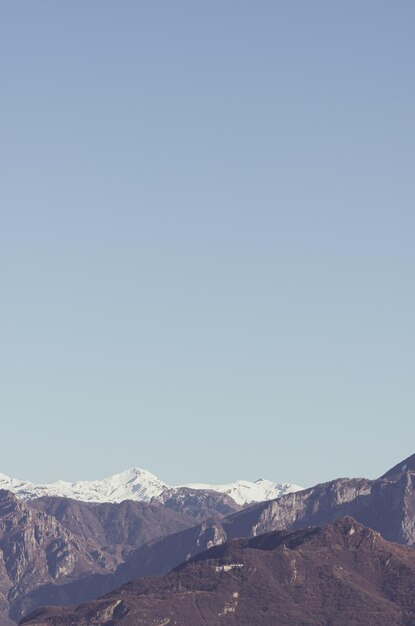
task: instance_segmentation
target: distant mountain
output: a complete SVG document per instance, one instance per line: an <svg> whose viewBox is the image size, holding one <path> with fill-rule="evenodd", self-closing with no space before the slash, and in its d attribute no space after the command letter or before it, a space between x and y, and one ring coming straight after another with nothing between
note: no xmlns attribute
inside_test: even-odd
<svg viewBox="0 0 415 626"><path fill-rule="evenodd" d="M168 486L161 480L146 470L136 468L132 468L126 471L101 480L69 482L63 481L58 481L39 485L11 478L4 474L0 474L0 488L6 489L14 493L21 498L29 500L44 496L66 497L87 502L119 502L130 499L131 500L148 502L153 498L157 498Z"/></svg>
<svg viewBox="0 0 415 626"><path fill-rule="evenodd" d="M412 626L415 622L415 550L385 541L378 533L366 528L348 516L322 528L312 528L291 533L274 532L246 540L238 540L215 547L184 564L166 576L134 581L104 597L76 608L43 608L21 622L27 626L142 626L151 624L161 626L219 626L225 624L243 626L362 626Z"/></svg>
<svg viewBox="0 0 415 626"><path fill-rule="evenodd" d="M268 480L260 479L255 482L240 480L227 484L219 484L191 483L183 486L196 490L210 490L230 496L238 505L245 505L250 503L276 499L286 494L302 490L303 488L295 484L287 483L274 483Z"/></svg>
<svg viewBox="0 0 415 626"><path fill-rule="evenodd" d="M101 480L69 482L59 481L38 485L12 478L4 474L0 474L0 488L13 492L19 497L28 500L45 496L64 497L87 502L112 502L117 503L127 500L147 502L156 501L173 500L175 493L182 494L184 489L214 492L229 496L237 505L244 505L265 500L270 500L301 489L298 485L286 483L275 483L263 479L253 482L240 480L230 484L220 485L201 484L197 483L174 487L169 486L147 470L135 467L126 471Z"/></svg>

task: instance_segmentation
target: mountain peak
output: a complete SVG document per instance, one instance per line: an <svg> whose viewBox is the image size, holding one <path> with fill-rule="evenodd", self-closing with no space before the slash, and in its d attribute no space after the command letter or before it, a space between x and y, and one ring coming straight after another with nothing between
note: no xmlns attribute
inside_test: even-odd
<svg viewBox="0 0 415 626"><path fill-rule="evenodd" d="M415 454L411 455L393 467L379 478L385 478L396 479L401 475L407 472L415 472Z"/></svg>

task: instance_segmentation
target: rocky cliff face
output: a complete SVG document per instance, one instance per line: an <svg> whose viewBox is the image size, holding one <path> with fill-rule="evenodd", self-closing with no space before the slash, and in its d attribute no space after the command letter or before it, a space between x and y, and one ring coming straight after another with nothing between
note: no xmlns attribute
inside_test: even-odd
<svg viewBox="0 0 415 626"><path fill-rule="evenodd" d="M252 507L226 519L225 526L227 534L232 537L258 535L272 530L297 529L309 525L328 523L344 515L351 515L363 524L380 532L386 539L409 545L415 545L414 515L415 511L415 473L406 472L392 479L384 478L372 481L364 479L341 479L329 482L295 494L290 494L279 500Z"/></svg>
<svg viewBox="0 0 415 626"><path fill-rule="evenodd" d="M126 555L147 541L193 525L193 518L188 518L160 505L127 501L120 504L88 504L62 498L42 498L31 503L20 500L8 491L0 491L0 624L5 626L19 620L23 615L53 598L53 601L65 603L67 599L64 589L74 582L87 580L95 575L102 576L112 572L125 561Z"/></svg>
<svg viewBox="0 0 415 626"><path fill-rule="evenodd" d="M384 541L378 533L364 527L347 516L322 529L310 529L288 533L271 533L248 540L237 540L214 548L183 565L165 577L138 580L99 600L79 607L75 610L50 608L41 610L22 622L27 626L136 626L152 624L163 626L178 624L185 626L217 626L225 624L243 626L273 626L278 623L287 626L410 626L415 623L415 553L413 549Z"/></svg>
<svg viewBox="0 0 415 626"><path fill-rule="evenodd" d="M42 497L29 503L31 507L54 517L66 528L75 534L97 543L116 556L121 564L132 550L158 537L162 537L192 526L196 523L194 518L183 513L179 513L158 503L139 502L128 500L118 503L88 503L61 497Z"/></svg>
<svg viewBox="0 0 415 626"><path fill-rule="evenodd" d="M32 508L8 492L0 491L0 591L2 595L3 614L0 618L1 625L8 620L8 609L13 619L17 619L23 614L25 602L24 598L34 589L47 584L58 585L95 573L104 573L116 568L116 560L91 539L85 539L70 532L54 518Z"/></svg>

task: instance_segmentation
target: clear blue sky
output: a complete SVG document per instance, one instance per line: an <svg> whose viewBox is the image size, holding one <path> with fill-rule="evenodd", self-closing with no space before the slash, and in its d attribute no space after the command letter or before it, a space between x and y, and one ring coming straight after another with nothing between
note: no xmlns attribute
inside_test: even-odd
<svg viewBox="0 0 415 626"><path fill-rule="evenodd" d="M376 476L415 450L414 320L415 6L413 0L334 0L246 1L73 0L69 2L5 0L0 7L1 110L0 133L0 352L1 472L36 481L101 477L137 464L172 482L265 477L308 485L342 475Z"/></svg>

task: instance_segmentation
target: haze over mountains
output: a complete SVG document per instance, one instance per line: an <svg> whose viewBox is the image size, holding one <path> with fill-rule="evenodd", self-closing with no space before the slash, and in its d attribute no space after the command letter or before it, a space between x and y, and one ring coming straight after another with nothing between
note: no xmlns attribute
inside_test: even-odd
<svg viewBox="0 0 415 626"><path fill-rule="evenodd" d="M307 569L298 577L305 576L311 589L315 585L316 611L321 609L320 574L331 583L335 566L347 569L340 581L352 595L350 625L361 610L362 596L351 592L362 587L357 565L345 556L343 565L334 558L340 531L335 521L349 515L375 535L354 526L356 535L361 538L354 548L368 545L378 532L385 540L407 545L409 552L399 553L406 563L415 545L415 454L374 480L342 478L304 490L283 495L275 499L247 505L238 504L227 494L218 491L187 487L167 488L150 501L90 502L59 496L46 495L38 498L21 490L23 497L4 490L0 492L0 624L10 626L44 605L77 605L84 602L88 606L80 608L76 618L70 613L47 610L26 622L34 624L59 624L57 615L68 615L73 624L133 624L144 604L150 623L159 623L160 616L154 598L166 592L175 578L167 576L172 569L183 566L190 588L198 589L205 576L198 566L182 565L198 559L201 553L223 546L232 553L234 541L249 541L238 545L248 549L241 554L246 580L241 587L233 577L245 576L236 570L229 579L238 584L232 592L241 594L238 607L255 606L256 590L267 567L283 597L287 590L269 562L261 537L270 533L294 533L291 545L303 542L303 529L335 524L335 528L320 535L319 554L309 555L311 563L315 557L324 570ZM215 624L207 614L221 605L219 623L245 624L250 614L248 608L238 608L216 588L210 572L207 576L209 594L198 609L198 599L188 605L189 596L179 602L184 611L181 615L174 592L167 601L171 623L194 624ZM373 561L366 547L360 565L371 586L368 593L375 597L372 618L369 614L364 624L387 623L373 621L384 602L391 624L412 626L413 622L407 621L403 597L397 598L383 590L379 576L390 586L392 579L384 569L388 567L388 556L379 556ZM167 575L158 582L136 582L126 590L113 591L131 581L142 577ZM92 602L110 592L111 606L124 606L108 616L107 605ZM285 625L303 624L293 608L287 609ZM402 564L396 568L403 586L408 585L412 575ZM258 624L275 624L274 608L268 615L262 614ZM341 622L320 621L311 614L305 623L316 625ZM130 477L132 491L138 485L136 471ZM218 552L209 552L201 561L217 558ZM244 555L252 549L257 551L246 562ZM285 548L279 547L278 558L285 558ZM115 482L125 490L128 480ZM297 612L306 609L299 600ZM133 597L136 592L143 597L137 602ZM270 604L265 591L263 602ZM223 591L230 592L225 581ZM257 568L259 579L252 571Z"/></svg>

